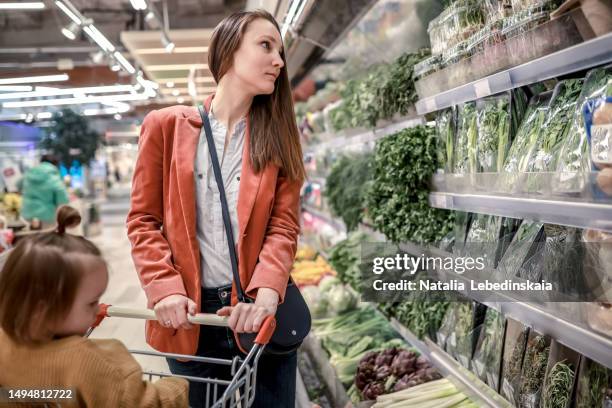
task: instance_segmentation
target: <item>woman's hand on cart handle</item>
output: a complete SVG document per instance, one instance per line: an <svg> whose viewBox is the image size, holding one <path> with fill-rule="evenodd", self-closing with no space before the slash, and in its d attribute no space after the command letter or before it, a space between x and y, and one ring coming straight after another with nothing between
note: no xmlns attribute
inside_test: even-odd
<svg viewBox="0 0 612 408"><path fill-rule="evenodd" d="M194 316L197 311L197 306L194 301L185 296L178 294L174 294L166 297L157 302L154 307L154 311L158 321L163 327L178 329L179 327L185 329L190 329L194 326L188 321L188 315Z"/></svg>
<svg viewBox="0 0 612 408"><path fill-rule="evenodd" d="M228 306L222 308L217 311L218 316L229 316L228 324L231 329L237 333L250 333L259 332L265 319L269 316L275 316L279 300L279 295L275 290L263 287L258 289L257 297L254 303L239 303L232 307Z"/></svg>
<svg viewBox="0 0 612 408"><path fill-rule="evenodd" d="M98 319L93 327L95 327L106 317L114 317L133 318L149 320L157 320L156 313L152 310L144 308L129 308L104 304L99 305ZM215 314L197 314L188 316L189 322L193 324L213 326L224 327L228 327L228 319L225 317L221 317Z"/></svg>

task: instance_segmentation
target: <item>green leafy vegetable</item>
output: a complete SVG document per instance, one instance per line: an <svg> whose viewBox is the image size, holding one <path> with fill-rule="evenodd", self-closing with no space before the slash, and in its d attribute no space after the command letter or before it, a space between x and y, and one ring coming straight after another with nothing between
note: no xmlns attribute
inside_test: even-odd
<svg viewBox="0 0 612 408"><path fill-rule="evenodd" d="M564 361L560 361L553 366L547 377L545 389L542 398L542 408L567 408L571 394L575 371L573 365Z"/></svg>

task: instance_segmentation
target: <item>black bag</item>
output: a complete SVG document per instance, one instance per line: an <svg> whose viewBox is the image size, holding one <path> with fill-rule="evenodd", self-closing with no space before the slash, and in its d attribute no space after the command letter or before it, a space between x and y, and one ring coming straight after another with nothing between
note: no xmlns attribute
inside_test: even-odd
<svg viewBox="0 0 612 408"><path fill-rule="evenodd" d="M276 315L276 328L268 344L265 348L265 352L269 354L287 354L297 349L310 331L311 323L311 317L308 307L297 286L289 279L285 295L284 302L278 305ZM229 247L230 260L238 301L252 304L253 300L244 295L238 271L238 265L228 207L218 159L207 112L200 104L198 107L202 120L204 132L206 136L214 174L219 189L223 219ZM251 349L257 333L235 333L238 346L245 353Z"/></svg>

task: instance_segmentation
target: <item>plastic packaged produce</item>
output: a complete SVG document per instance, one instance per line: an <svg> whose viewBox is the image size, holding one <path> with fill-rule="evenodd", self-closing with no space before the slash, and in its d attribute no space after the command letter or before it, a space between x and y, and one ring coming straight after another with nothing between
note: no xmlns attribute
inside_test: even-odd
<svg viewBox="0 0 612 408"><path fill-rule="evenodd" d="M485 98L479 102L480 106L477 115L478 139L477 143L478 147L478 171L483 172L498 172L501 168L508 148L510 143L510 102L509 93L497 96Z"/></svg>
<svg viewBox="0 0 612 408"><path fill-rule="evenodd" d="M497 267L498 280L502 281L507 278L511 279L515 277L526 260L529 252L540 233L543 228L543 224L534 222L524 221L518 229L504 255L501 259Z"/></svg>
<svg viewBox="0 0 612 408"><path fill-rule="evenodd" d="M442 349L447 350L448 340L452 332L455 323L456 307L456 303L452 302L446 310L445 314L439 329L436 334L436 342Z"/></svg>
<svg viewBox="0 0 612 408"><path fill-rule="evenodd" d="M451 173L453 168L454 135L456 125L455 116L455 108L449 108L439 112L436 119L437 150L438 172Z"/></svg>
<svg viewBox="0 0 612 408"><path fill-rule="evenodd" d="M552 95L552 91L533 96L530 101L527 109L510 148L502 170L503 174L500 174L498 190L502 192L513 193L519 186L519 182L522 175L526 170L528 165L528 160L536 145L540 130L544 123L548 110L548 106Z"/></svg>
<svg viewBox="0 0 612 408"><path fill-rule="evenodd" d="M471 368L481 380L487 384L497 392L499 389L499 378L501 371L502 354L505 325L505 321L502 314L491 308L486 311L485 319L471 364Z"/></svg>
<svg viewBox="0 0 612 408"><path fill-rule="evenodd" d="M556 193L575 195L583 193L585 189L585 173L590 170L591 164L586 131L583 118L582 110L585 103L588 99L595 99L605 95L607 84L612 78L612 66L593 69L587 74L565 140L559 152L556 171L557 175L552 186Z"/></svg>
<svg viewBox="0 0 612 408"><path fill-rule="evenodd" d="M546 383L542 394L541 405L542 408L565 408L569 406L571 395L575 374L575 365L564 360L556 363L551 369L546 378Z"/></svg>
<svg viewBox="0 0 612 408"><path fill-rule="evenodd" d="M519 394L521 374L529 330L520 323L508 318L506 332L503 361L501 391L502 396L517 407L519 400Z"/></svg>
<svg viewBox="0 0 612 408"><path fill-rule="evenodd" d="M551 172L556 168L556 159L564 141L571 122L582 87L582 79L570 79L558 83L555 88L546 117L538 136L533 150L530 155L527 165L526 171L530 173ZM536 174L528 174L525 191L532 193L548 193L551 184L549 178Z"/></svg>
<svg viewBox="0 0 612 408"><path fill-rule="evenodd" d="M452 332L447 340L447 352L463 365L463 366L468 369L480 331L481 325L484 319L486 307L474 301L457 301L454 305L456 309L454 317L455 319Z"/></svg>
<svg viewBox="0 0 612 408"><path fill-rule="evenodd" d="M477 169L477 153L478 131L478 118L475 102L469 102L459 106L458 111L458 124L456 141L455 146L454 173L464 174L467 173L475 173Z"/></svg>
<svg viewBox="0 0 612 408"><path fill-rule="evenodd" d="M606 368L595 362L583 356L583 358L580 369L576 394L575 404L576 408L581 408L604 407L603 403L606 399L606 395L611 385L612 378L612 374L611 370Z"/></svg>
<svg viewBox="0 0 612 408"><path fill-rule="evenodd" d="M520 393L519 407L524 408L539 408L540 404L540 400L550 349L550 338L531 331L526 349L522 370Z"/></svg>

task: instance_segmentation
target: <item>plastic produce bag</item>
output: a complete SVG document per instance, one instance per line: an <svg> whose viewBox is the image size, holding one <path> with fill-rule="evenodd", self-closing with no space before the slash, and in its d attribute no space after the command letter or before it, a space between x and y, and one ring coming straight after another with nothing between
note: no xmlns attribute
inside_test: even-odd
<svg viewBox="0 0 612 408"><path fill-rule="evenodd" d="M469 368L470 363L479 334L486 310L486 306L473 301L461 301L456 302L455 319L453 330L447 340L447 352L466 368Z"/></svg>
<svg viewBox="0 0 612 408"><path fill-rule="evenodd" d="M553 184L554 193L577 195L584 191L585 185L585 178L584 174L590 170L591 166L586 130L584 124L582 109L585 102L589 99L598 98L605 94L607 84L612 78L612 66L596 68L588 72L584 82L580 96L566 136L558 155L556 174Z"/></svg>
<svg viewBox="0 0 612 408"><path fill-rule="evenodd" d="M543 125L548 111L548 105L552 96L552 90L532 97L526 112L513 141L504 164L499 180L498 190L502 192L512 193L518 188L521 174L526 171L528 164L528 159L535 148L539 134L539 132Z"/></svg>
<svg viewBox="0 0 612 408"><path fill-rule="evenodd" d="M478 138L477 163L477 168L479 172L496 172L500 171L504 161L505 156L510 144L510 101L509 92L498 96L488 97L478 101L479 107L477 115Z"/></svg>
<svg viewBox="0 0 612 408"><path fill-rule="evenodd" d="M582 87L582 79L569 79L558 83L554 90L547 114L527 164L526 171L530 173L551 172L556 169L556 159L567 134L577 103ZM551 184L549 179L537 174L528 174L524 190L531 193L546 194Z"/></svg>
<svg viewBox="0 0 612 408"><path fill-rule="evenodd" d="M465 244L472 220L474 216L472 213L460 212L455 212L455 226L454 231L455 237L453 249L453 254L457 256L465 256Z"/></svg>
<svg viewBox="0 0 612 408"><path fill-rule="evenodd" d="M464 174L467 173L475 173L477 169L477 153L478 131L478 126L476 106L474 102L468 102L458 107L458 122L457 135L455 143L454 173Z"/></svg>
<svg viewBox="0 0 612 408"><path fill-rule="evenodd" d="M436 131L438 147L437 156L439 172L452 173L453 165L454 136L455 132L455 108L450 108L439 112L436 121Z"/></svg>
<svg viewBox="0 0 612 408"><path fill-rule="evenodd" d="M497 269L498 280L502 281L508 278L512 279L517 274L527 258L530 250L537 238L543 228L543 224L534 222L524 221L520 226L513 238L504 255L499 262Z"/></svg>
<svg viewBox="0 0 612 408"><path fill-rule="evenodd" d="M503 397L516 406L519 400L519 390L521 378L521 374L529 330L520 323L511 319L508 319L506 331L503 361L501 391Z"/></svg>
<svg viewBox="0 0 612 408"><path fill-rule="evenodd" d="M484 382L497 392L499 389L499 378L501 370L502 352L504 336L505 322L503 315L490 307L486 312L485 319L483 325L471 365L472 371Z"/></svg>
<svg viewBox="0 0 612 408"><path fill-rule="evenodd" d="M583 408L604 407L604 403L608 397L607 396L609 389L612 385L612 371L585 357L583 357L579 375L575 403L576 408Z"/></svg>
<svg viewBox="0 0 612 408"><path fill-rule="evenodd" d="M538 408L540 405L540 399L550 351L550 338L531 331L529 338L522 367L519 407L524 408Z"/></svg>
<svg viewBox="0 0 612 408"><path fill-rule="evenodd" d="M452 301L445 313L444 317L440 326L436 334L436 342L442 349L447 350L448 340L453 330L455 323L455 319L457 303Z"/></svg>

